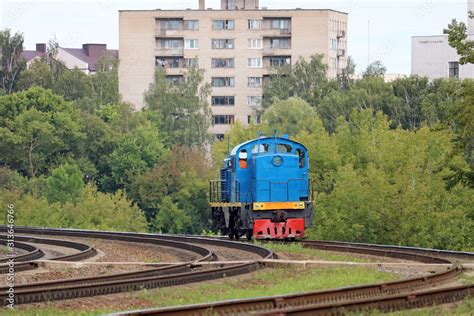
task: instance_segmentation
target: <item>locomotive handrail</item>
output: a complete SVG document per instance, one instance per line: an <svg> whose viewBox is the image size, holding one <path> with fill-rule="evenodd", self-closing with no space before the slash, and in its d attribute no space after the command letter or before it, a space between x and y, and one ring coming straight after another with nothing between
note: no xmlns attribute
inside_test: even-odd
<svg viewBox="0 0 474 316"><path fill-rule="evenodd" d="M230 202L228 201L223 201L221 192L222 193L223 191L222 184L224 184L227 188L226 182L227 184L227 180L222 180L218 179L220 180L210 180L209 185L209 198L210 202ZM231 196L232 192L234 192L236 197L235 202L240 202L240 181L238 180L234 180L235 184L234 190L230 189L229 192L226 188L225 190L226 193L230 193L226 196Z"/></svg>

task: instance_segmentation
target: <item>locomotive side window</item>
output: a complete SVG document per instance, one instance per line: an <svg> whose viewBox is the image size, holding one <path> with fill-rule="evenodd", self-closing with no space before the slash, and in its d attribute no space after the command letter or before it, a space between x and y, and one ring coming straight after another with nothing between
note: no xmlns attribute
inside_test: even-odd
<svg viewBox="0 0 474 316"><path fill-rule="evenodd" d="M244 149L239 152L239 167L242 169L246 169L248 166L247 159L248 161L248 155L246 150Z"/></svg>
<svg viewBox="0 0 474 316"><path fill-rule="evenodd" d="M277 151L277 152L282 153L291 153L292 147L290 145L286 144L278 144L276 145Z"/></svg>
<svg viewBox="0 0 474 316"><path fill-rule="evenodd" d="M261 153L268 152L269 150L269 144L263 143L265 144L257 144L252 147L251 153Z"/></svg>
<svg viewBox="0 0 474 316"><path fill-rule="evenodd" d="M299 167L301 168L305 167L305 152L301 149L296 149L296 153L299 158Z"/></svg>

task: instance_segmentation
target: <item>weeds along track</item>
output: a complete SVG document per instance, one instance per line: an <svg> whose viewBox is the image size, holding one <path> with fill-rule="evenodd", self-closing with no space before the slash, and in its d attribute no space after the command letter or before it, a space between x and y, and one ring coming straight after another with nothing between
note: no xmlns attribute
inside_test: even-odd
<svg viewBox="0 0 474 316"><path fill-rule="evenodd" d="M412 278L399 281L302 293L228 301L127 312L119 315L203 315L207 314L228 315L252 315L341 315L347 312L364 312L370 309L377 309L381 311L391 311L428 306L459 301L469 296L474 296L474 285L450 286L441 286L450 282L462 273L462 266L455 263L453 259L460 259L474 261L474 253L449 251L408 247L389 246L340 242L318 241L303 241L304 247L327 250L396 258L434 264L451 264L446 270L421 277Z"/></svg>
<svg viewBox="0 0 474 316"><path fill-rule="evenodd" d="M214 261L218 259L213 252L201 245L217 246L240 250L255 254L262 258L270 258L274 256L271 251L255 245L219 240L191 237L128 233L105 232L21 227L15 227L15 233L19 234L108 239L144 244L151 244L189 251L199 256L196 261L188 262L140 271L115 274L103 276L58 280L15 286L15 303L20 304L66 299L116 293L151 288L170 286L210 280L252 272L264 266L257 261L229 266L222 266L211 269L202 269L197 263L205 261ZM25 239L31 242L43 242L47 239L31 236L15 236L15 240ZM0 300L5 305L8 296L6 287L0 289ZM0 232L5 232L7 227L1 226Z"/></svg>

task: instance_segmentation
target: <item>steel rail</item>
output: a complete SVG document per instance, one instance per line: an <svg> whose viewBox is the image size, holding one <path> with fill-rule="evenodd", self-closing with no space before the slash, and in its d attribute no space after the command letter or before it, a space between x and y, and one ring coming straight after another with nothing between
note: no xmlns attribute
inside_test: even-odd
<svg viewBox="0 0 474 316"><path fill-rule="evenodd" d="M420 254L413 251L405 251L401 248L397 250L390 248L386 248L382 246L378 247L353 246L349 244L335 244L323 242L315 241L303 241L304 247L316 249L343 252L353 253L364 254L383 257L388 257L400 259L416 261L424 263L446 264L450 264L452 263L449 259L436 257L424 254Z"/></svg>
<svg viewBox="0 0 474 316"><path fill-rule="evenodd" d="M198 244L215 246L219 246L241 250L255 254L264 259L276 258L275 254L270 250L253 244L229 241L220 239L181 235L152 234L148 233L117 232L101 231L96 231L73 229L43 228L34 227L16 226L15 228L15 232L26 234L35 234L51 236L63 236L89 238L99 238L103 239L106 237L110 239L126 241L131 241L136 240L130 238L150 238L163 240L183 242L191 244ZM6 226L0 225L0 232L6 231Z"/></svg>
<svg viewBox="0 0 474 316"><path fill-rule="evenodd" d="M15 236L15 240L37 244L44 244L58 246L67 248L71 248L79 251L77 253L59 256L50 259L50 260L61 261L77 261L84 260L93 256L97 254L97 250L88 245L76 242L64 240L55 239L47 238L42 238L31 236L19 236ZM5 236L0 236L1 239Z"/></svg>
<svg viewBox="0 0 474 316"><path fill-rule="evenodd" d="M216 302L183 306L144 310L121 313L117 315L203 315L208 313L221 315L230 314L248 314L252 312L282 309L285 308L319 304L326 303L336 303L342 301L348 301L356 299L380 297L410 292L414 289L423 288L427 286L432 286L451 279L462 272L458 267L444 272L424 277L421 277L398 281L367 285L341 288L303 293L290 294L266 297Z"/></svg>
<svg viewBox="0 0 474 316"><path fill-rule="evenodd" d="M337 246L342 247L338 249L345 247L351 247L375 249L381 250L402 252L407 253L413 253L418 255L423 254L429 256L433 256L445 258L452 258L470 260L474 260L474 253L469 252L446 250L423 248L406 246L384 245L362 243L348 242L335 241L313 240L306 240L302 241L305 245L327 245L328 247Z"/></svg>
<svg viewBox="0 0 474 316"><path fill-rule="evenodd" d="M44 256L44 253L38 248L32 245L24 243L18 242L19 241L9 239L5 236L0 236L0 245L8 246L7 245L8 242L14 242L14 247L20 249L27 251L27 253L22 254L10 257L0 258L0 263L5 263L12 260L16 262L29 261L33 260L38 259Z"/></svg>
<svg viewBox="0 0 474 316"><path fill-rule="evenodd" d="M152 309L121 313L117 315L176 315L231 314L235 315L242 314L258 313L280 314L291 313L294 308L296 314L300 308L302 312L307 307L325 305L328 309L327 315L333 315L341 312L331 311L331 305L336 307L343 301L345 307L350 306L351 302L363 301L370 302L377 300L383 301L386 297L401 297L405 296L412 297L414 292L422 290L429 286L436 286L454 278L462 272L462 267L453 265L445 271L426 276L407 279L399 281L368 285L285 295L208 303L183 306ZM427 263L452 263L447 259L434 257L436 250L432 252L427 249L422 249L420 253L416 253L416 248L409 248L406 252L403 247L387 247L374 245L369 248L367 244L335 243L320 244L313 242L309 242L315 248L338 251L369 254L379 256L386 256L411 260ZM472 287L468 290L462 288L453 292L465 293L461 295L455 294L439 294L437 297L451 297L445 300L458 300L467 295L472 295ZM474 254L462 253L463 257L474 257ZM381 308L385 308L381 302ZM309 310L313 312L314 308ZM453 291L447 290L448 293Z"/></svg>
<svg viewBox="0 0 474 316"><path fill-rule="evenodd" d="M176 285L209 280L251 272L265 266L257 262L252 262L238 265L223 267L202 271L191 271L197 267L192 263L186 263L181 265L128 273L124 273L107 276L66 280L51 281L15 287L15 300L16 304L30 303L43 301L108 294L141 289ZM196 252L203 256L194 262L216 259L214 254L207 249L190 243L226 246L235 249L245 250L259 255L265 258L273 257L273 253L267 249L257 246L245 244L213 240L204 238L180 237L160 235L129 233L101 232L74 230L44 229L21 227L16 227L16 232L21 233L89 238L101 238L119 240L130 242L158 244L176 248L176 247ZM0 294L0 301L4 302L8 297L3 294ZM0 288L1 293L5 293L5 289Z"/></svg>
<svg viewBox="0 0 474 316"><path fill-rule="evenodd" d="M260 312L250 313L254 315L334 315L336 314L341 315L350 312L367 312L374 309L384 312L389 312L417 308L430 307L436 305L456 302L474 296L474 285L467 285L448 287L444 288L399 295L387 296L378 298L362 299L351 301L332 303L334 304L324 304L308 305L297 307L293 307L271 310Z"/></svg>

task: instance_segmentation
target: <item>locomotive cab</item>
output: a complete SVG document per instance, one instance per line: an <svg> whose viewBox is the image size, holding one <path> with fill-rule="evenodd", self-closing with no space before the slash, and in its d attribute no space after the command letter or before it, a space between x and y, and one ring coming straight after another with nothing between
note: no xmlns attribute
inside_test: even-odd
<svg viewBox="0 0 474 316"><path fill-rule="evenodd" d="M237 238L244 234L249 238L266 239L278 239L304 237L304 230L311 225L313 209L311 182L308 176L308 161L307 149L301 144L291 140L285 135L281 137L264 137L241 144L233 148L228 158L224 159L224 166L221 170L221 178L219 182L211 181L210 189L211 205L213 228L227 234L232 238Z"/></svg>

